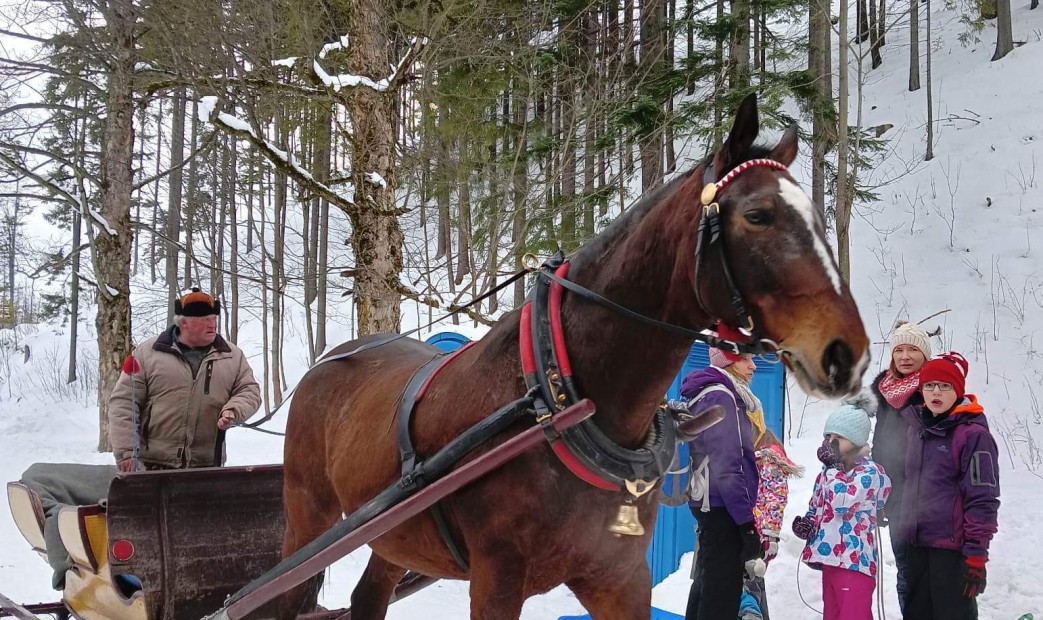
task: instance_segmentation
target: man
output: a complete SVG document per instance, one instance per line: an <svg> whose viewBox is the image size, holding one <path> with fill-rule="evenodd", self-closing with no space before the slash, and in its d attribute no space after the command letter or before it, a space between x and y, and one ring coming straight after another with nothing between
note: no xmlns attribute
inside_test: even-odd
<svg viewBox="0 0 1043 620"><path fill-rule="evenodd" d="M167 469L220 466L225 462L224 435L228 428L247 419L259 409L260 388L242 351L222 338L216 331L220 304L211 296L193 287L190 292L175 301L175 324L162 334L139 345L127 359L109 401L109 438L120 471Z"/></svg>

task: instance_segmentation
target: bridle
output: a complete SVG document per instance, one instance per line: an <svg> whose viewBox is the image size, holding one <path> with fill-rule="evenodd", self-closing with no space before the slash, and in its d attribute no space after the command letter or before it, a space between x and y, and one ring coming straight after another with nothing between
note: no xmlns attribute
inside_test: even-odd
<svg viewBox="0 0 1043 620"><path fill-rule="evenodd" d="M738 330L753 342L769 344L778 352L779 347L777 343L759 335L759 331L752 317L748 311L743 297L737 286L726 256L724 237L721 233L722 224L718 199L727 187L742 173L755 167L765 167L786 171L787 167L778 161L763 158L750 160L740 164L727 173L720 181L714 182L715 176L712 161L706 164L703 177L704 185L699 199L702 207L695 249L695 261L693 277L696 302L706 315L712 317L713 313L707 308L702 299L699 283L699 274L703 255L715 246L718 250L722 272L731 295L731 304L736 316ZM740 346L731 352L742 353Z"/></svg>

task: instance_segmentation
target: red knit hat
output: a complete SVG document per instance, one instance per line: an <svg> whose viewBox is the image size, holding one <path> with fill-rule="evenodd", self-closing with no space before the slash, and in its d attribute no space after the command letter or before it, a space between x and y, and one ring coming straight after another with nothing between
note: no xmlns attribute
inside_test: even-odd
<svg viewBox="0 0 1043 620"><path fill-rule="evenodd" d="M962 399L965 393L966 376L969 370L969 363L962 355L956 352L950 352L929 360L921 369L919 373L919 388L922 389L925 384L932 382L948 383L952 385L958 399Z"/></svg>

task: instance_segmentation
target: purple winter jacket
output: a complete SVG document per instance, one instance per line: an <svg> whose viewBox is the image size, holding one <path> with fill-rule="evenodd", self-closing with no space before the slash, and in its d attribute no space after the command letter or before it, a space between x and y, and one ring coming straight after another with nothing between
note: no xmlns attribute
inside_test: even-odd
<svg viewBox="0 0 1043 620"><path fill-rule="evenodd" d="M718 390L709 391L697 401L688 403L692 413L697 413L719 404L725 412L724 419L698 435L688 446L695 467L708 455L709 477L709 503L711 507L726 508L736 524L741 525L754 521L753 510L756 501L759 481L752 435L752 424L748 418L745 403L736 391L730 378L720 369L713 366L687 374L682 382L681 395L689 401L704 389L714 384L722 385L731 395ZM699 510L702 505L690 501L692 510Z"/></svg>
<svg viewBox="0 0 1043 620"><path fill-rule="evenodd" d="M973 395L968 394L947 417L936 420L925 407L907 408L902 412L909 423L904 504L901 520L901 536L906 541L921 546L959 551L965 556L987 556L989 544L996 531L1000 495L997 446L990 432L983 410Z"/></svg>

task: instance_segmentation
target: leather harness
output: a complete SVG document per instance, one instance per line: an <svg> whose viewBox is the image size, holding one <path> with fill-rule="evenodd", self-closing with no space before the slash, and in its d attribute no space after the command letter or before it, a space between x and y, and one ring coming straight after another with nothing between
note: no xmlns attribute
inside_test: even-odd
<svg viewBox="0 0 1043 620"><path fill-rule="evenodd" d="M695 254L694 276L697 283L703 254L716 245L740 331L747 339L742 342L722 338L708 330L695 330L663 322L627 309L568 279L569 263L560 251L543 263L521 312L519 338L522 367L528 392L526 398L538 422L542 424L553 452L573 474L596 488L624 493L627 502L654 487L671 466L676 449L676 427L666 407L659 407L655 413L651 430L642 447L631 449L618 445L603 433L591 418L559 434L548 423L553 415L580 400L566 348L560 313L563 294L567 290L588 301L596 303L626 318L688 337L737 354L777 353L781 349L774 341L760 336L730 270L725 252L719 204L715 200L739 174L757 165L785 171L787 166L770 159L754 159L739 165L715 183L712 164L706 164ZM425 485L423 461L418 459L410 434L410 423L418 402L436 374L468 347L464 347L450 355L438 354L415 371L400 398L397 412L398 438L403 488L418 488ZM466 572L470 571L465 551L452 534L438 503L430 509L439 533L456 562ZM700 308L707 310L696 286L695 294Z"/></svg>

